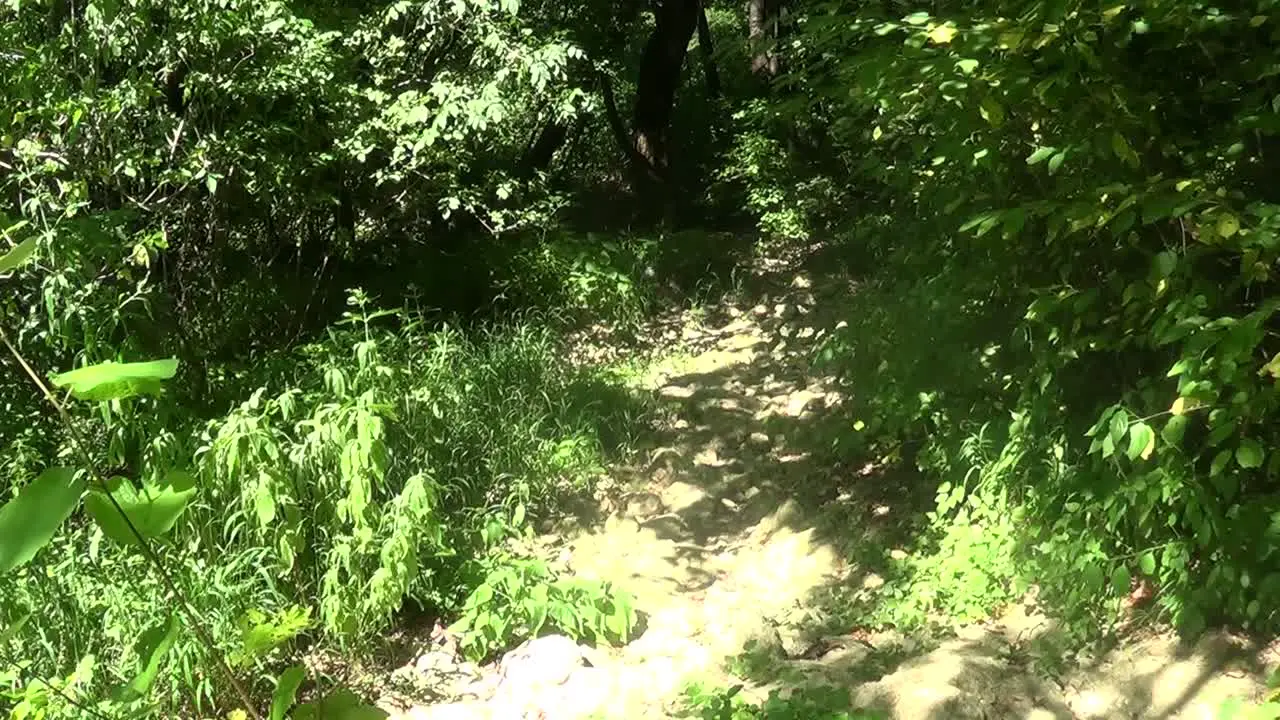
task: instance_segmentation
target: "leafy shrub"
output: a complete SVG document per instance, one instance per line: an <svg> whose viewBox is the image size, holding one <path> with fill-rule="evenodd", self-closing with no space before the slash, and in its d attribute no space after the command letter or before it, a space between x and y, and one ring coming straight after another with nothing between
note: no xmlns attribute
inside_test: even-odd
<svg viewBox="0 0 1280 720"><path fill-rule="evenodd" d="M848 689L836 687L808 687L798 688L787 693L774 689L762 704L752 704L740 696L741 685L725 689L710 689L695 685L685 690L682 708L677 717L697 718L701 720L797 720L805 719L820 720L879 720L885 715L868 710L851 708Z"/></svg>
<svg viewBox="0 0 1280 720"><path fill-rule="evenodd" d="M584 640L594 644L605 642L624 643L629 640L637 619L632 599L626 592L607 583L572 577L557 577L545 562L536 558L521 558L501 551L484 560L484 579L471 593L464 604L460 616L451 629L461 634L461 650L472 660L482 660L546 631L558 632L576 640Z"/></svg>
<svg viewBox="0 0 1280 720"><path fill-rule="evenodd" d="M438 583L457 553L465 553L492 512L539 511L560 494L582 490L599 469L606 436L634 417L625 394L615 394L616 405L584 404L593 377L564 366L549 332L523 326L476 341L446 327L428 334L406 318L398 332L376 329L375 316L356 294L346 329L333 331L328 342L303 349L304 369L284 391L261 389L226 418L209 424L199 456L201 472L216 506L231 513L221 542L272 549L274 573L300 596L317 594L320 621L328 632L357 638L383 626L407 595L446 608L459 601L456 589Z"/></svg>
<svg viewBox="0 0 1280 720"><path fill-rule="evenodd" d="M828 353L856 396L849 422L864 428L862 445L917 463L940 482L966 489L931 539L973 522L1000 538L1010 525L989 508L1018 508L1016 552L985 568L992 551L970 547L972 578L998 572L940 606L964 615L975 596L992 603L1021 577L1041 584L1042 595L1094 630L1139 583L1157 588L1156 607L1187 631L1224 619L1253 629L1276 628L1280 615L1265 599L1280 589L1277 487L1277 389L1274 280L1280 206L1258 173L1274 173L1277 78L1261 68L1275 61L1273 2L1228 12L1193 3L979 3L900 15L836 3L814 13L796 58L814 87L832 88L804 109L831 108L830 115L796 114L806 126L833 119L827 137L865 196L848 224L849 252L880 263ZM988 448L978 457L965 449L978 441Z"/></svg>
<svg viewBox="0 0 1280 720"><path fill-rule="evenodd" d="M262 383L247 400L203 428L200 447L181 439L187 427L172 422L150 439L146 434L167 419L164 397L111 402L88 428L115 446L140 448L140 490L114 493L142 531L159 535L155 552L207 631L237 669L262 674L293 654L295 641L363 643L410 597L447 611L459 607L469 592L467 565L487 549L477 530L498 517L521 526L529 514L543 511L562 494L586 490L608 452L622 447L645 408L601 374L568 366L550 331L517 325L468 336L448 326L431 332L405 314L374 312L358 292L346 321L288 361L267 363L249 377ZM135 643L139 627L165 633L172 608L166 587L103 515L112 511L90 502L91 525L75 514L34 563L0 577L0 650L26 660L6 668L5 685L23 702L43 703L50 718L76 716L79 708L45 692L65 668L89 662L75 683L85 702L114 702L111 692L146 666L147 651ZM185 625L164 653L173 671L156 677L152 697L130 706L131 717L166 716L224 708L234 691L220 674L207 672L209 657ZM595 587L548 579L551 612L565 631L599 635L619 621L592 616L583 607L627 618L614 594L601 595ZM194 454L194 486L174 484L167 468L189 463ZM18 621L35 608L58 608L59 625ZM183 499L181 518L154 514L168 499ZM578 608L577 615L562 615L561 607Z"/></svg>

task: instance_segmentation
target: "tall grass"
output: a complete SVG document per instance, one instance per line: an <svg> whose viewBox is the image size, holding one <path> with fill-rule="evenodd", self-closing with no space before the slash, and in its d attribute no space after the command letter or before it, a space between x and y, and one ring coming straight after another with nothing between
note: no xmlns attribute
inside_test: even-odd
<svg viewBox="0 0 1280 720"><path fill-rule="evenodd" d="M301 640L356 648L377 639L407 599L448 615L466 599L475 561L495 538L482 530L495 521L514 527L551 509L557 497L587 490L610 454L625 451L646 407L602 372L571 366L554 333L530 317L470 333L451 326L430 327L406 312L374 311L361 293L352 294L349 313L320 339L286 356L268 357L231 386L258 385L221 416L202 424L183 416L181 406L110 414L98 429L119 446L140 448L139 473L176 464L189 466L199 479L199 498L160 552L219 644L230 651L256 632L266 639L283 625L306 626ZM62 679L86 657L93 656L95 669L61 693L46 693L48 717L80 717L74 698L105 697L111 687L131 677L141 659L132 646L140 630L170 615L172 601L148 575L138 556L105 543L93 525L74 517L56 544L22 572L0 578L0 629L32 609L38 614L14 634L1 661L0 689L20 695L33 678ZM200 651L186 631L174 653L175 669L136 717L173 717L178 708L198 706L206 713L228 695L215 678L198 673Z"/></svg>

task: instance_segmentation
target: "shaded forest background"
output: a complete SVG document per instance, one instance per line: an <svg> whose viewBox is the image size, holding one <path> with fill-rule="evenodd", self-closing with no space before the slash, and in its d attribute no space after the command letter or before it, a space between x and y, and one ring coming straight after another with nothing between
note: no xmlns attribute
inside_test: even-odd
<svg viewBox="0 0 1280 720"><path fill-rule="evenodd" d="M8 347L0 380L1 499L18 498L56 466L86 473L86 511L70 507L39 544L1 510L0 707L39 699L48 717L80 717L85 704L112 718L224 713L273 693L265 677L301 646L367 647L410 609L454 618L494 566L492 550L588 488L603 466L636 446L646 402L617 383L618 367L568 362L567 331L595 324L624 348L658 309L726 291L736 263L768 248L816 246L828 270L857 278L842 327L820 354L852 398L828 439L833 457L908 464L936 503L899 598L877 621L901 627L978 619L1031 584L1085 636L1106 625L1121 603L1149 595L1152 617L1191 633L1216 624L1274 633L1280 623L1280 323L1275 274L1280 247L1280 6L1277 2L772 0L561 3L512 0L375 0L347 3L228 0L11 0L0 8L0 228L6 249L0 317ZM61 393L65 419L31 382L80 367L177 358L163 392ZM173 525L137 535L113 527L88 502L123 491L114 479L179 500ZM563 600L605 636L628 633L627 610L602 596Z"/></svg>

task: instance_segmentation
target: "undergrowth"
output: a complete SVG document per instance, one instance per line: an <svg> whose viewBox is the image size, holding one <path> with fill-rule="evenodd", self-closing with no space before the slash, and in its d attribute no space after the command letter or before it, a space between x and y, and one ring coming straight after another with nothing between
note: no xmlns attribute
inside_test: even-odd
<svg viewBox="0 0 1280 720"><path fill-rule="evenodd" d="M677 717L709 720L884 720L884 714L870 710L851 707L849 689L830 686L797 688L787 691L774 690L761 702L752 702L740 695L743 686L736 685L728 688L714 688L696 684L685 689Z"/></svg>
<svg viewBox="0 0 1280 720"><path fill-rule="evenodd" d="M346 317L322 338L260 369L261 385L225 415L200 426L174 423L163 398L118 401L84 422L108 442L107 459L148 482L168 467L191 467L197 490L180 520L157 548L215 642L229 650L268 639L240 663L257 676L309 645L369 646L408 599L446 616L459 612L485 638L474 647L494 652L540 629L544 615L553 627L584 637L625 637L635 620L628 602L606 589L554 579L533 565L487 560L504 539L570 496L587 492L609 456L626 452L648 412L646 404L605 372L569 366L554 332L525 321L469 334L448 326L430 328L405 312L377 311L356 291ZM62 667L81 667L63 690L74 698L106 697L108 688L128 679L147 658L133 642L138 631L169 615L167 594L137 554L104 538L103 529L76 515L34 563L0 578L6 658L24 658L6 670L5 685L23 699L63 677ZM184 632L168 652L175 671L159 677L150 703L137 712L171 717L185 708L223 708L230 694L219 676L201 671L204 651ZM499 633L477 612L484 587L503 597L491 616L511 619ZM76 705L55 693L37 703L47 718L79 716ZM53 607L61 619L57 626L16 621ZM490 562L491 572L476 589L474 563ZM511 584L507 575L519 569L529 582ZM515 610L531 614L524 626L516 622Z"/></svg>

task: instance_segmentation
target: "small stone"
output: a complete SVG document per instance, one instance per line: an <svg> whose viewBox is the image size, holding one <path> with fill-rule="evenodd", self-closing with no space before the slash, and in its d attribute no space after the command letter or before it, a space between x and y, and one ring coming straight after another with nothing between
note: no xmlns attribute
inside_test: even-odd
<svg viewBox="0 0 1280 720"><path fill-rule="evenodd" d="M676 385L667 385L659 389L659 394L665 397L682 399L692 397L695 391L693 387L680 386Z"/></svg>

